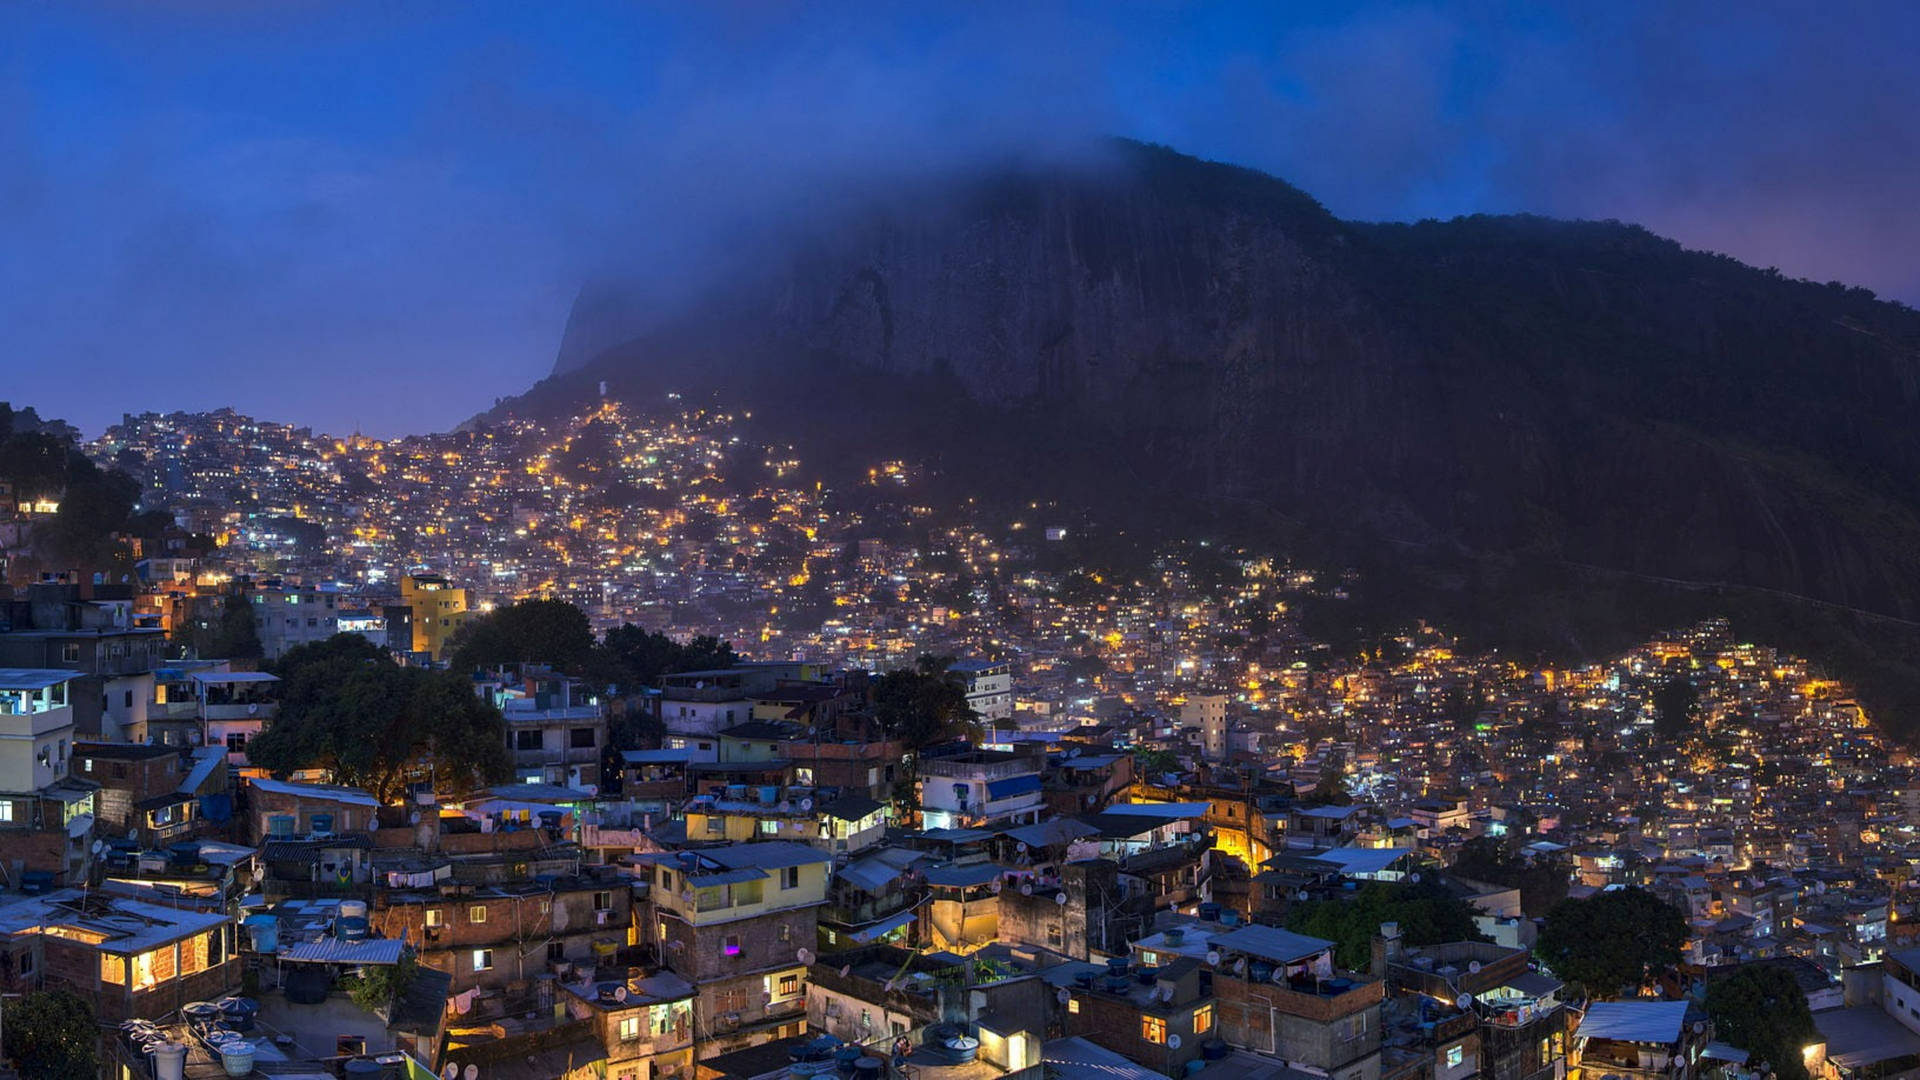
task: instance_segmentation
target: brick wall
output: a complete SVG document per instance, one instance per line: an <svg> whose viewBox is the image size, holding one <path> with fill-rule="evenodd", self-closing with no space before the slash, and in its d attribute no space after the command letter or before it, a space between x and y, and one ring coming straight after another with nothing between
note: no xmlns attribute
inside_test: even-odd
<svg viewBox="0 0 1920 1080"><path fill-rule="evenodd" d="M1193 1031L1193 1013L1199 1003L1153 1010L1151 1015L1163 1021L1167 1035L1179 1035L1181 1046L1176 1050L1165 1042L1156 1043L1146 1038L1143 1020L1149 1014L1141 1006L1124 996L1075 988L1062 1021L1067 1035L1083 1037L1130 1060L1169 1075L1179 1075L1187 1061L1200 1057L1202 1044L1212 1034L1196 1037Z"/></svg>
<svg viewBox="0 0 1920 1080"><path fill-rule="evenodd" d="M564 961L591 964L596 941L626 945L631 921L630 890L624 882L606 882L557 891L511 896L440 896L425 898L387 894L377 897L369 918L380 937L406 937L421 944L421 963L453 975L455 993L474 987L492 988L547 972L550 944L558 944ZM596 916L595 895L604 892L611 904L604 924ZM476 967L474 950L493 949L491 968ZM442 925L429 929L425 921L429 910L437 911ZM473 920L474 908L485 908L484 921Z"/></svg>

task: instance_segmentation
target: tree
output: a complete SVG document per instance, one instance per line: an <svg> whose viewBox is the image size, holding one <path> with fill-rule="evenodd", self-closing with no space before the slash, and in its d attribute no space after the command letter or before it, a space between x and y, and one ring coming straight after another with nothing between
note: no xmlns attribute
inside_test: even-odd
<svg viewBox="0 0 1920 1080"><path fill-rule="evenodd" d="M1750 1052L1749 1069L1768 1067L1782 1080L1809 1080L1801 1048L1811 1043L1823 1041L1813 1022L1807 999L1789 970L1771 965L1745 965L1729 976L1708 983L1705 1003L1717 1036Z"/></svg>
<svg viewBox="0 0 1920 1080"><path fill-rule="evenodd" d="M1595 998L1617 997L1623 988L1638 989L1650 976L1676 967L1690 932L1684 914L1641 888L1609 889L1586 899L1565 899L1551 909L1535 947L1536 954L1564 981L1583 983Z"/></svg>
<svg viewBox="0 0 1920 1080"><path fill-rule="evenodd" d="M92 1009L84 999L66 990L31 992L18 999L0 1003L4 1010L4 1053L20 1067L23 1075L41 1080L92 1080L99 1074L98 1051L99 1033Z"/></svg>
<svg viewBox="0 0 1920 1080"><path fill-rule="evenodd" d="M959 737L979 741L978 717L968 704L964 681L951 670L953 658L930 655L920 656L913 667L889 671L874 681L872 698L875 718L888 736L902 740L914 751Z"/></svg>
<svg viewBox="0 0 1920 1080"><path fill-rule="evenodd" d="M1541 917L1566 898L1570 883L1570 868L1565 860L1556 856L1545 856L1531 860L1518 856L1510 843L1495 837L1482 836L1468 840L1460 848L1450 869L1461 877L1520 890L1522 911L1530 917Z"/></svg>
<svg viewBox="0 0 1920 1080"><path fill-rule="evenodd" d="M361 968L359 974L342 980L341 985L357 1007L369 1012L387 1010L408 990L417 974L417 964L413 957L403 955L399 962L393 965L368 965Z"/></svg>
<svg viewBox="0 0 1920 1080"><path fill-rule="evenodd" d="M1691 727L1698 703L1699 692L1692 682L1682 677L1674 676L1663 681L1652 691L1651 700L1655 710L1655 732L1663 738L1676 739L1686 734Z"/></svg>
<svg viewBox="0 0 1920 1080"><path fill-rule="evenodd" d="M1413 946L1435 945L1449 942L1487 940L1474 926L1474 909L1433 882L1411 883L1367 883L1350 897L1293 905L1286 914L1285 925L1288 930L1336 942L1335 965L1347 970L1366 971L1371 962L1372 939L1383 922L1398 922L1403 942Z"/></svg>
<svg viewBox="0 0 1920 1080"><path fill-rule="evenodd" d="M471 617L453 638L450 665L454 670L471 670L520 663L545 663L560 671L577 673L583 670L596 643L587 616L573 603L556 599L522 600L488 614Z"/></svg>
<svg viewBox="0 0 1920 1080"><path fill-rule="evenodd" d="M226 597L219 622L209 639L207 649L196 654L200 657L234 659L260 659L264 654L263 647L258 635L252 608L244 596L236 594Z"/></svg>
<svg viewBox="0 0 1920 1080"><path fill-rule="evenodd" d="M589 659L588 669L595 682L614 686L629 692L655 686L666 674L731 667L740 661L730 643L709 635L697 636L683 643L657 632L648 631L630 623L607 631Z"/></svg>
<svg viewBox="0 0 1920 1080"><path fill-rule="evenodd" d="M281 679L281 712L247 747L251 762L280 776L304 768L326 768L336 782L365 788L383 802L398 801L411 781L430 780L437 791L458 792L507 779L511 771L504 720L498 710L475 693L470 680L454 672L398 667L387 653L356 635L342 634L290 650L275 667Z"/></svg>

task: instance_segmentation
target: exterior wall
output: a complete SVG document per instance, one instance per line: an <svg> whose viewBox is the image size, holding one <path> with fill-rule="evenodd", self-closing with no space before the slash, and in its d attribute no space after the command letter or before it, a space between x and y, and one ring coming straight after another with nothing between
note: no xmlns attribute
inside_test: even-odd
<svg viewBox="0 0 1920 1080"><path fill-rule="evenodd" d="M102 979L102 957L110 954L83 941L44 936L41 968L45 987L69 989L93 1004L98 1020L113 1021L134 1017L157 1019L190 1002L214 999L239 990L242 964L233 951L230 926L212 932L219 942L207 941L209 955L220 959L203 970L182 976L180 949L194 947L191 941L166 945L152 951L150 963L155 980L143 989Z"/></svg>
<svg viewBox="0 0 1920 1080"><path fill-rule="evenodd" d="M452 975L455 994L474 987L493 988L548 972L554 944L562 961L593 966L595 943L625 945L631 937L631 890L625 881L595 881L551 892L533 892L514 895L488 895L485 889L466 896L435 896L385 893L377 897L369 918L381 936L402 937L421 944L420 963ZM491 967L479 966L475 950L492 950ZM428 926L429 911L441 922L436 928ZM484 919L473 919L475 908L484 909Z"/></svg>
<svg viewBox="0 0 1920 1080"><path fill-rule="evenodd" d="M671 916L658 919L662 955L671 969L699 987L694 1009L697 1056L703 1059L778 1038L783 1030L804 1031L807 990L806 968L797 960L798 949L811 946L817 936L816 907L806 906L763 914L719 924L696 926Z"/></svg>
<svg viewBox="0 0 1920 1080"><path fill-rule="evenodd" d="M1221 1037L1233 1046L1272 1055L1330 1075L1336 1080L1379 1080L1383 983L1371 980L1338 997L1302 994L1273 983L1257 983L1217 971L1212 982L1220 1005Z"/></svg>
<svg viewBox="0 0 1920 1080"><path fill-rule="evenodd" d="M75 708L69 705L39 712L22 714L10 713L0 714L0 791L20 793L35 792L67 774L66 759L75 735ZM68 683L70 694L74 684Z"/></svg>
<svg viewBox="0 0 1920 1080"><path fill-rule="evenodd" d="M721 730L745 722L752 716L752 702L743 697L733 697L725 700L707 701L666 698L661 704L661 718L667 731L672 733L714 736Z"/></svg>
<svg viewBox="0 0 1920 1080"><path fill-rule="evenodd" d="M1204 1041L1216 1036L1211 1031L1195 1035L1196 1013L1210 1007L1217 1022L1218 1006L1210 998L1177 1006L1144 1007L1125 996L1075 988L1062 1019L1067 1036L1081 1036L1132 1061L1170 1076L1181 1076L1187 1062L1200 1058ZM1145 1037L1146 1017L1160 1020L1168 1036L1178 1035L1181 1045L1176 1050L1165 1039L1155 1042Z"/></svg>
<svg viewBox="0 0 1920 1080"><path fill-rule="evenodd" d="M444 659L445 643L463 626L468 616L469 600L467 590L453 587L428 587L430 580L407 576L402 581L402 600L410 608L413 651L426 653L436 660Z"/></svg>
<svg viewBox="0 0 1920 1080"><path fill-rule="evenodd" d="M270 792L256 786L251 789L249 824L254 842L260 842L270 832L270 818L280 815L294 815L294 835L304 835L311 831L311 817L316 813L333 815L332 831L337 834L365 829L376 813L376 808L362 804L336 801L316 795L293 795L281 792Z"/></svg>

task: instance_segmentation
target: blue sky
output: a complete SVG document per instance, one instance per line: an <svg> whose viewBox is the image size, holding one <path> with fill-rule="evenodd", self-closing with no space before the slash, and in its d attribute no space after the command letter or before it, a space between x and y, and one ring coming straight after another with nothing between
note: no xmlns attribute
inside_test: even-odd
<svg viewBox="0 0 1920 1080"><path fill-rule="evenodd" d="M1094 134L1124 134L1274 171L1345 216L1378 219L1514 211L1620 218L1793 275L1847 281L1920 304L1920 63L1920 7L1901 4L1229 4L527 3L75 2L0 6L0 395L97 430L126 410L233 406L268 417L383 434L446 427L545 375L579 282L613 269L685 280L745 220L804 212L849 182L954 168L1005 149L1068 146Z"/></svg>

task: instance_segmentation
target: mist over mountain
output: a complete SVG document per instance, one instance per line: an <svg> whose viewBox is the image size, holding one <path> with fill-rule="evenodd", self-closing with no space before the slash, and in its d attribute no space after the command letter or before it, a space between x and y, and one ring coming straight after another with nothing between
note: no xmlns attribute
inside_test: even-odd
<svg viewBox="0 0 1920 1080"><path fill-rule="evenodd" d="M816 223L664 319L648 297L601 285L582 290L553 376L503 409L533 412L574 402L605 380L615 394L708 384L773 409L804 454L930 455L952 472L978 471L1013 496L1046 495L1093 508L1109 519L1182 519L1347 553L1452 601L1448 611L1519 643L1588 644L1608 626L1681 608L1733 609L1890 662L1883 643L1910 634L1920 608L1920 314L1856 288L1788 279L1618 223L1485 216L1398 226L1342 221L1283 180L1134 142L1085 160L1019 167L892 192L867 212Z"/></svg>

